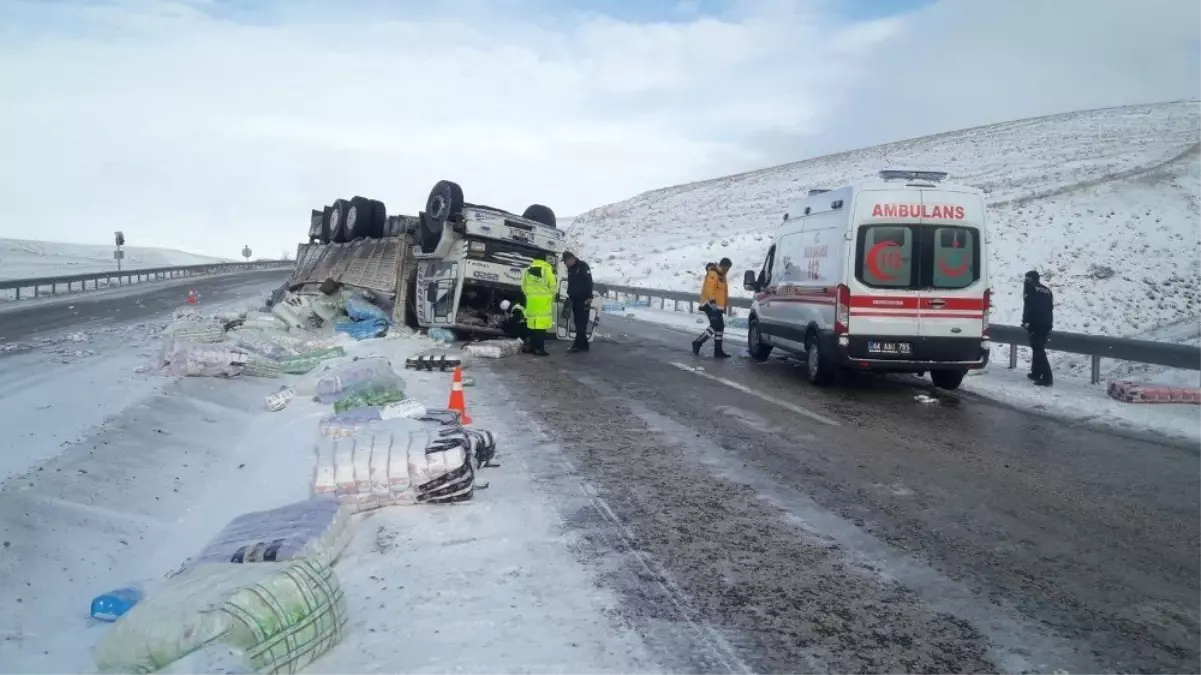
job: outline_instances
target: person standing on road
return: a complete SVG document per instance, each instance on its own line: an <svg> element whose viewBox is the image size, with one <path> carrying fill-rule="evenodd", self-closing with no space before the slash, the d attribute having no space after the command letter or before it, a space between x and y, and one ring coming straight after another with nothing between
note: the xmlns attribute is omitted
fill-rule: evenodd
<svg viewBox="0 0 1201 675"><path fill-rule="evenodd" d="M530 353L531 351L524 307L516 303L512 303L508 300L502 300L500 307L507 317L502 328L506 337L519 339L522 344L521 353Z"/></svg>
<svg viewBox="0 0 1201 675"><path fill-rule="evenodd" d="M1032 368L1028 376L1036 385L1049 387L1053 385L1053 377L1046 353L1046 345L1053 326L1053 311L1054 301L1052 291L1041 283L1039 273L1035 271L1030 271L1025 274L1023 295L1024 303L1022 325L1028 332L1030 345L1032 352Z"/></svg>
<svg viewBox="0 0 1201 675"><path fill-rule="evenodd" d="M545 332L553 325L553 311L556 283L553 267L545 259L534 259L523 273L521 287L525 297L525 315L531 353L537 356L548 356L545 346Z"/></svg>
<svg viewBox="0 0 1201 675"><path fill-rule="evenodd" d="M718 266L710 263L706 266L706 277L703 283L700 299L702 312L706 314L709 320L709 327L692 342L693 354L699 356L702 346L711 336L714 340L714 357L719 359L730 358L723 350L724 318L728 304L728 288L726 276L733 263L729 258L722 258Z"/></svg>
<svg viewBox="0 0 1201 675"><path fill-rule="evenodd" d="M570 251L562 253L562 259L568 270L567 299L570 303L574 323L575 333L574 342L568 353L589 352L589 345L587 332L593 295L593 281L589 265L579 259Z"/></svg>

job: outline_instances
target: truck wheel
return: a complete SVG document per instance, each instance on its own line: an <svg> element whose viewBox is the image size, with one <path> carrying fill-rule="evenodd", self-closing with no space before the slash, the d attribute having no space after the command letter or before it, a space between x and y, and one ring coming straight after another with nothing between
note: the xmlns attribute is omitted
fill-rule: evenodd
<svg viewBox="0 0 1201 675"><path fill-rule="evenodd" d="M348 212L350 208L350 201L342 199L336 199L331 206L332 212L330 218L330 231L331 241L338 243L343 243L350 240L350 234L348 226Z"/></svg>
<svg viewBox="0 0 1201 675"><path fill-rule="evenodd" d="M749 322L748 331L748 350L751 357L756 360L761 361L766 361L772 351L773 347L763 343L759 330L757 321L753 320Z"/></svg>
<svg viewBox="0 0 1201 675"><path fill-rule="evenodd" d="M431 191L428 197L425 211L427 226L436 230L440 233L444 222L451 220L462 213L464 202L462 189L458 184L450 181L442 180L437 183Z"/></svg>
<svg viewBox="0 0 1201 675"><path fill-rule="evenodd" d="M371 227L370 226L368 237L377 239L385 236L385 225L387 221L387 214L385 205L382 201L376 200L371 200L372 210L372 217L370 221Z"/></svg>
<svg viewBox="0 0 1201 675"><path fill-rule="evenodd" d="M332 235L330 221L333 210L331 206L324 206L322 213L322 220L320 234L320 243L325 244L330 243Z"/></svg>
<svg viewBox="0 0 1201 675"><path fill-rule="evenodd" d="M958 389L967 372L963 370L932 370L930 374L933 384L940 389L949 390L953 390Z"/></svg>
<svg viewBox="0 0 1201 675"><path fill-rule="evenodd" d="M557 220L553 210L546 206L538 204L533 204L526 208L522 215L523 218L534 221L553 228L557 227Z"/></svg>
<svg viewBox="0 0 1201 675"><path fill-rule="evenodd" d="M835 375L834 364L830 362L822 352L819 339L816 335L810 335L806 343L806 376L808 381L815 386L826 386L832 383Z"/></svg>
<svg viewBox="0 0 1201 675"><path fill-rule="evenodd" d="M370 199L360 196L356 196L350 200L350 206L347 212L346 222L347 240L351 241L369 237L371 229L374 208Z"/></svg>

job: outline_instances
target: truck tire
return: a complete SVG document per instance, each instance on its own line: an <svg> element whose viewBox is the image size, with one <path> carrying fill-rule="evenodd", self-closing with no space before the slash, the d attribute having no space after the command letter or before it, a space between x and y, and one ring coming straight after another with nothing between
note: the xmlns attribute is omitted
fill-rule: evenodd
<svg viewBox="0 0 1201 675"><path fill-rule="evenodd" d="M553 210L546 206L539 204L533 204L526 208L522 215L523 218L534 221L553 228L557 228L557 220Z"/></svg>
<svg viewBox="0 0 1201 675"><path fill-rule="evenodd" d="M370 200L373 207L372 214L371 225L369 237L377 239L381 238L385 236L384 231L387 220L387 214L385 205L382 201L376 200Z"/></svg>
<svg viewBox="0 0 1201 675"><path fill-rule="evenodd" d="M322 222L320 236L320 244L327 244L331 242L332 235L330 221L333 210L331 206L324 206L322 213Z"/></svg>
<svg viewBox="0 0 1201 675"><path fill-rule="evenodd" d="M453 220L462 214L464 202L462 189L458 184L450 181L442 180L437 183L431 191L428 198L425 211L427 226L440 232L444 222Z"/></svg>
<svg viewBox="0 0 1201 675"><path fill-rule="evenodd" d="M373 204L367 197L355 196L350 201L350 206L347 212L346 224L347 240L351 241L370 237L374 208Z"/></svg>
<svg viewBox="0 0 1201 675"><path fill-rule="evenodd" d="M421 219L421 246L424 251L433 251L439 243L443 232L444 224L461 218L464 204L462 188L457 184L450 181L442 180L435 185L428 196L425 211L419 215Z"/></svg>
<svg viewBox="0 0 1201 675"><path fill-rule="evenodd" d="M337 243L343 243L350 240L350 235L347 220L351 202L344 199L336 199L331 206L332 211L330 218L330 237L332 242Z"/></svg>

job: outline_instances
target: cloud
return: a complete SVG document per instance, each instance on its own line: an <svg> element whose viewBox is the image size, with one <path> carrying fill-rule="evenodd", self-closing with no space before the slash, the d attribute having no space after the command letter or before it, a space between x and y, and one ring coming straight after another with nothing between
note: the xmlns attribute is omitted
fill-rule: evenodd
<svg viewBox="0 0 1201 675"><path fill-rule="evenodd" d="M455 0L435 4L370 0L6 0L0 8L0 226L0 236L104 242L116 228L125 230L131 244L172 246L234 257L244 243L266 255L291 247L305 235L308 209L357 193L384 200L390 212L415 213L435 180L450 178L463 184L469 200L519 210L531 202L547 203L566 216L652 188L838 149L1012 117L1089 106L1180 97L1197 88L1196 57L1173 63L1198 24L1180 21L1182 3L1149 0L1134 12L1131 3L1065 0L1050 3L942 1L903 15L853 17L840 12L847 3L810 0L750 0L607 4L608 11L554 0ZM1074 10L1083 35L1067 30Z"/></svg>
<svg viewBox="0 0 1201 675"><path fill-rule="evenodd" d="M308 208L360 193L385 200L392 212L415 213L435 180L448 177L463 183L469 199L518 210L533 202L549 203L565 216L666 183L700 178L714 166L752 159L737 139L744 128L804 125L820 108L803 90L826 84L871 46L859 25L828 25L791 3L742 4L735 16L697 15L698 4L668 11L676 16L644 24L607 17L581 7L552 14L536 3L455 2L433 9L376 2L235 3L193 0L89 2L6 2L0 22L10 27L0 51L0 89L20 94L0 100L0 236L105 241L113 229L125 229L130 241L230 254L244 243L272 253L303 238ZM799 68L797 63L820 63L822 68Z"/></svg>
<svg viewBox="0 0 1201 675"><path fill-rule="evenodd" d="M779 162L963 128L1049 114L1121 105L1201 98L1201 4L1187 0L1006 0L1002 3L941 0L904 16L890 35L872 42L872 55L862 62L853 80L836 92L838 102L825 108L826 115L816 121L820 134L760 130L749 144Z"/></svg>

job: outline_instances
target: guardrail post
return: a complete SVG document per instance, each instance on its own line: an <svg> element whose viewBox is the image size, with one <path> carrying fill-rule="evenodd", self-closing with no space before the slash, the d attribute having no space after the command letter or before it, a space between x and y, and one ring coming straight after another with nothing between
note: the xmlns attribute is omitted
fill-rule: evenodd
<svg viewBox="0 0 1201 675"><path fill-rule="evenodd" d="M15 288L15 299L19 300L20 298L20 287ZM35 296L36 294L36 285L35 287Z"/></svg>
<svg viewBox="0 0 1201 675"><path fill-rule="evenodd" d="M1009 345L1009 360L1008 369L1016 369L1018 361L1018 345L1014 343Z"/></svg>
<svg viewBox="0 0 1201 675"><path fill-rule="evenodd" d="M1091 355L1091 367L1090 380L1091 384L1099 384L1101 380L1101 355Z"/></svg>

